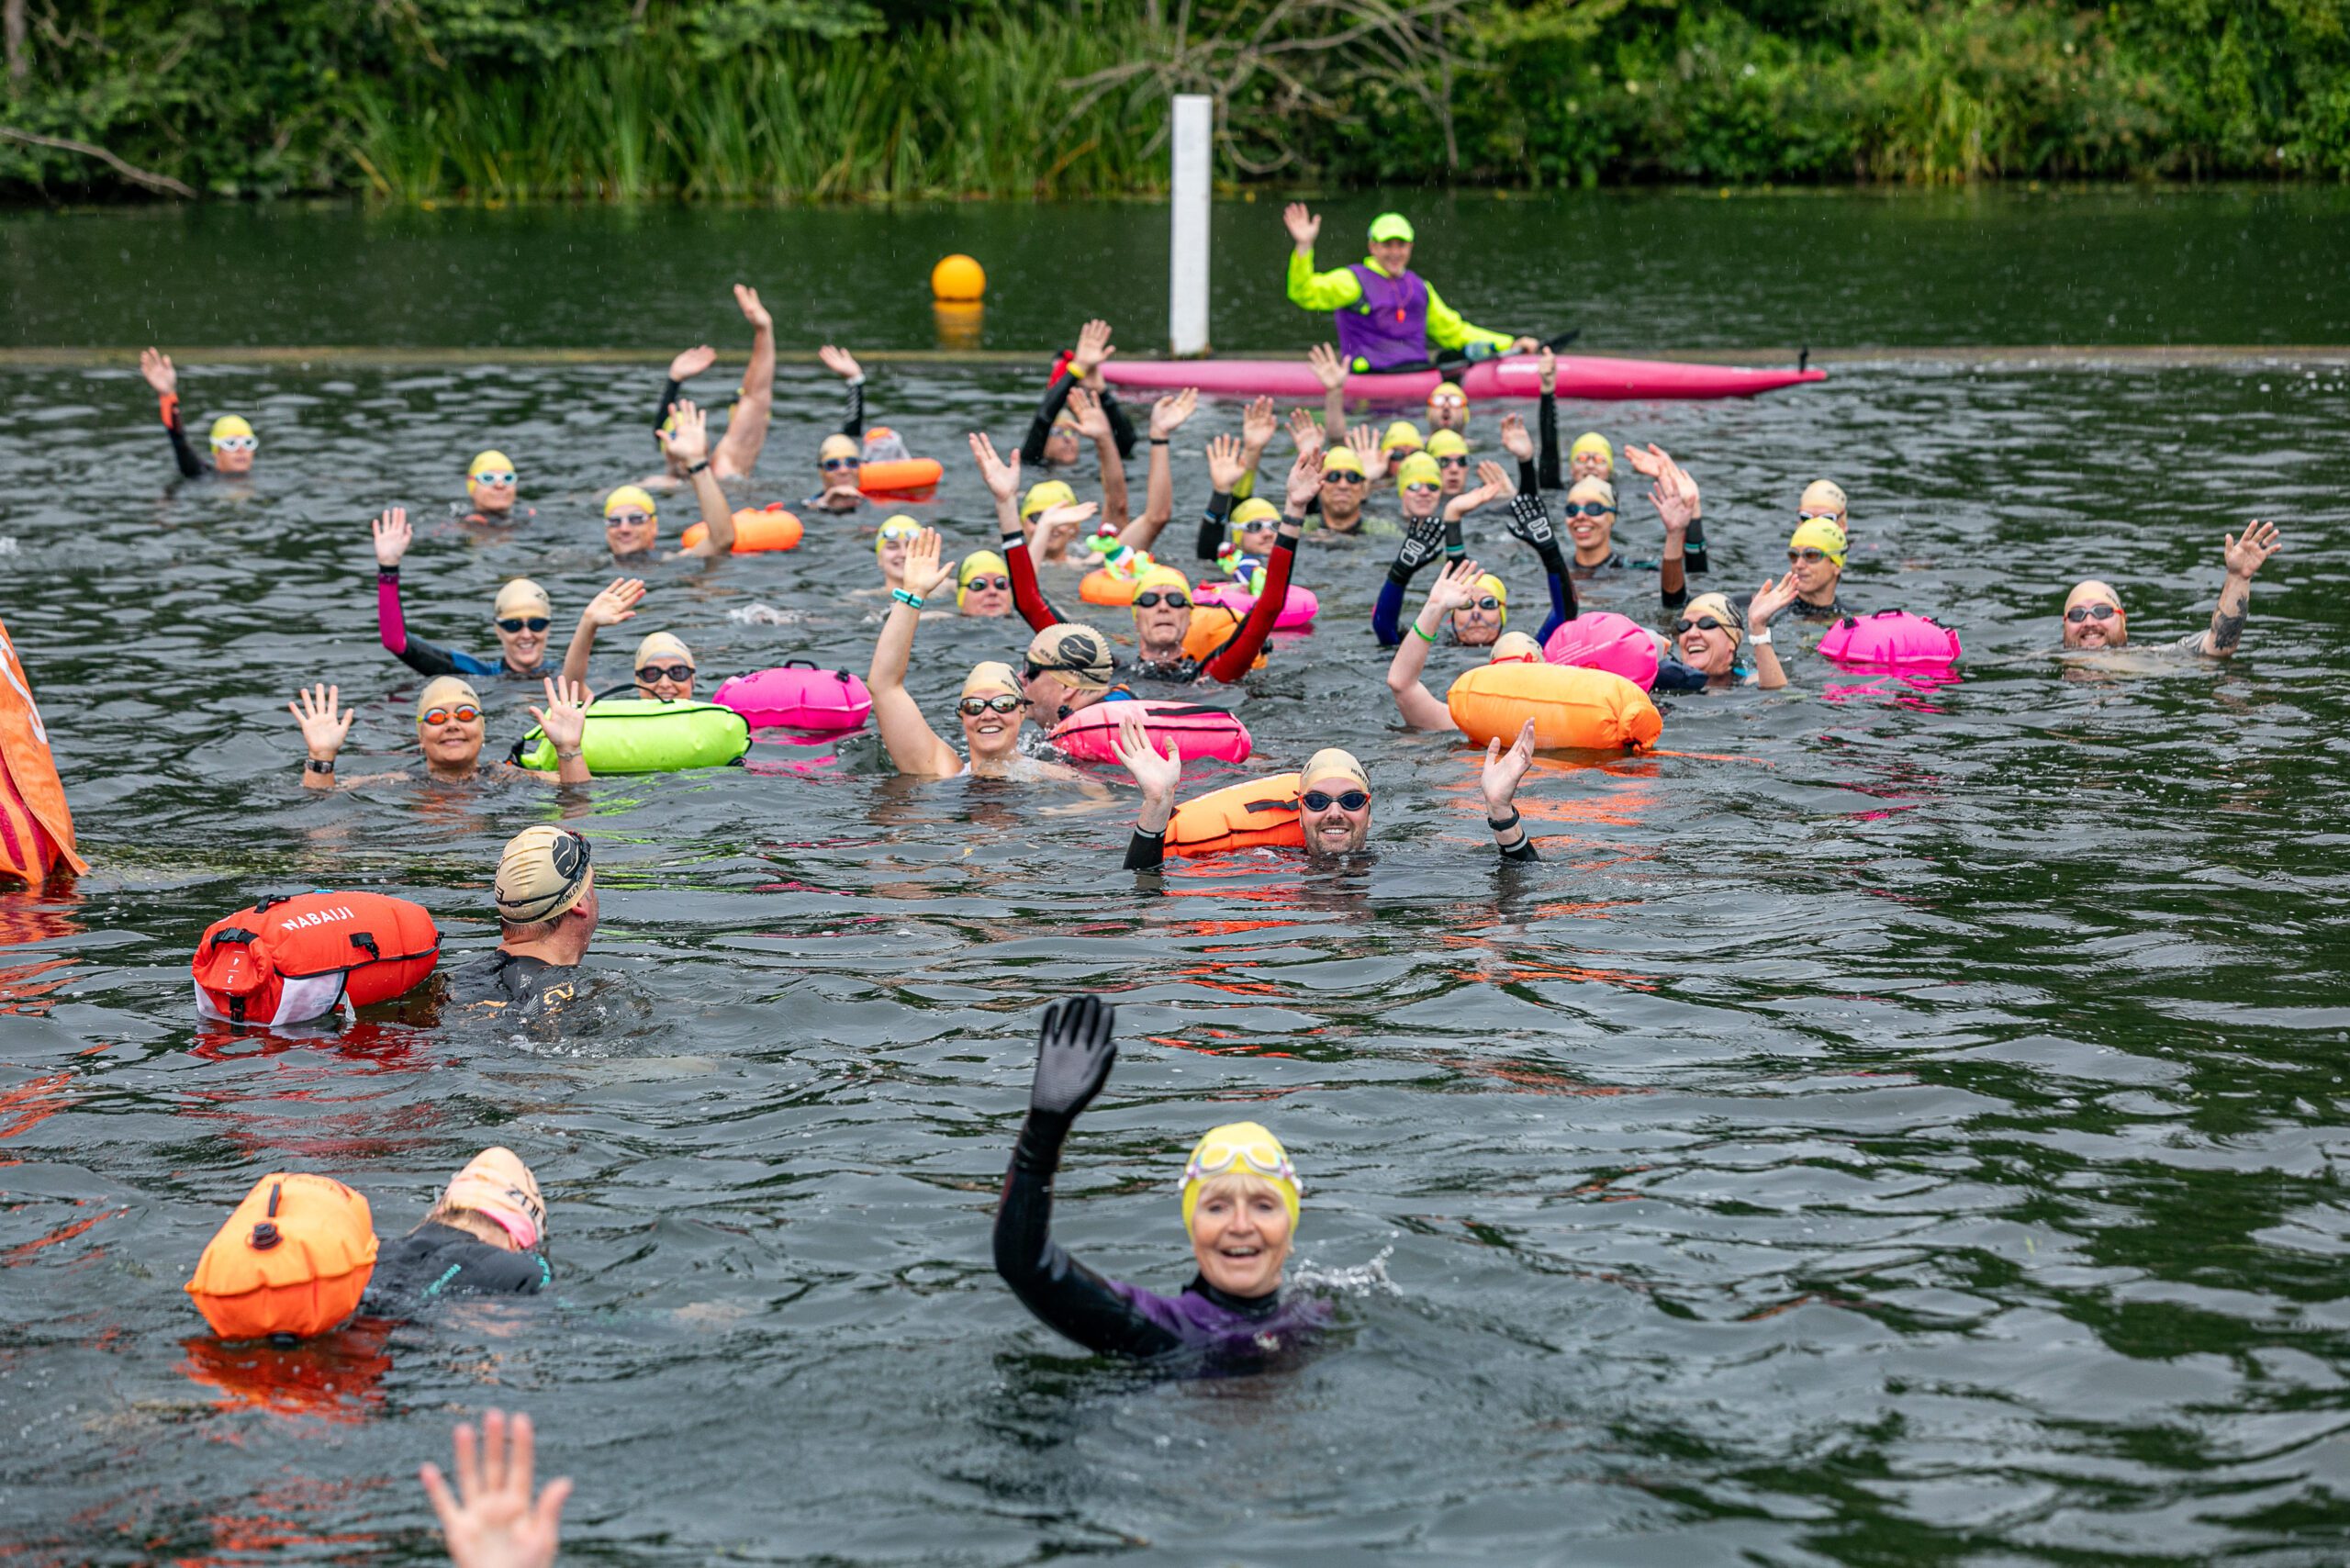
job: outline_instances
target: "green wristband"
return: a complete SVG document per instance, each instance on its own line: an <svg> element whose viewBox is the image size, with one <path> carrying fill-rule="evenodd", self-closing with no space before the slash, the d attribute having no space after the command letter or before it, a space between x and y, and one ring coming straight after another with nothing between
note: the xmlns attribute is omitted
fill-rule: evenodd
<svg viewBox="0 0 2350 1568"><path fill-rule="evenodd" d="M1418 635L1432 645L1438 641L1435 635L1422 629L1416 620L1412 623L1411 629L1413 633Z"/></svg>

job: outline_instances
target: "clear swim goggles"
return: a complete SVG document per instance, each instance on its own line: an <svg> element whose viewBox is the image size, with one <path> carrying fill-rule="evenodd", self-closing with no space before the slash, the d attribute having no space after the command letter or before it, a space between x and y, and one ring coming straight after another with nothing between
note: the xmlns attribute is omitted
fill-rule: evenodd
<svg viewBox="0 0 2350 1568"><path fill-rule="evenodd" d="M1212 1139L1196 1149L1186 1165L1183 1180L1185 1185L1243 1170L1269 1180L1286 1182L1303 1193L1303 1184L1287 1153L1270 1140L1253 1138L1238 1142Z"/></svg>
<svg viewBox="0 0 2350 1568"><path fill-rule="evenodd" d="M238 453L252 453L258 450L258 438L251 435L230 435L212 439L210 444L215 452Z"/></svg>

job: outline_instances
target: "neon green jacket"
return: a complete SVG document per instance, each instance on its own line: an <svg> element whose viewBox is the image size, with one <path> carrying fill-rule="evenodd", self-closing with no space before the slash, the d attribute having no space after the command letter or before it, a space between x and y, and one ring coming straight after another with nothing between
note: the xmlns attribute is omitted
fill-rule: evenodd
<svg viewBox="0 0 2350 1568"><path fill-rule="evenodd" d="M1287 295L1292 303L1312 311L1335 311L1356 304L1361 297L1361 283L1349 268L1315 274L1310 252L1301 253L1292 246L1288 264ZM1427 334L1439 348L1459 350L1472 342L1484 342L1498 352L1506 352L1515 340L1510 334L1487 330L1468 322L1444 303L1432 284L1427 288ZM1366 257L1363 264L1388 276L1372 259Z"/></svg>

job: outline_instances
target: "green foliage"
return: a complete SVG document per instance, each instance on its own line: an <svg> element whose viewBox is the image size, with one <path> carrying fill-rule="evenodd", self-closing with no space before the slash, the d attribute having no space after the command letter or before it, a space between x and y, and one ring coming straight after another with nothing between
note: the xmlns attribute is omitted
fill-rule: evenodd
<svg viewBox="0 0 2350 1568"><path fill-rule="evenodd" d="M1842 181L2296 174L2350 179L2350 0L2115 0L2100 10L2056 0L1464 0L1443 15L1382 0L29 0L30 46L21 85L0 89L0 126L100 145L129 162L220 195L357 191L387 200L845 199L927 195L1075 196L1152 193L1163 185L1165 97L1173 90L1217 93L1225 176L1356 182ZM97 159L0 138L0 195L67 197L129 189Z"/></svg>

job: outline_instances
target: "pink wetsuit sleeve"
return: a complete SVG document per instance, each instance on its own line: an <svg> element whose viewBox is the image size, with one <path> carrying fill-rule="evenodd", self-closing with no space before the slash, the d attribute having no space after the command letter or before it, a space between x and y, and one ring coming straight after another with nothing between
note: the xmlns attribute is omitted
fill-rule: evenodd
<svg viewBox="0 0 2350 1568"><path fill-rule="evenodd" d="M400 594L399 579L397 571L385 572L379 569L378 583L378 606L379 635L384 646L394 655L404 654L408 645Z"/></svg>
<svg viewBox="0 0 2350 1568"><path fill-rule="evenodd" d="M1293 542L1278 538L1266 569L1266 581L1241 626L1206 665L1204 673L1220 683L1235 684L1249 671L1283 609L1295 553Z"/></svg>

